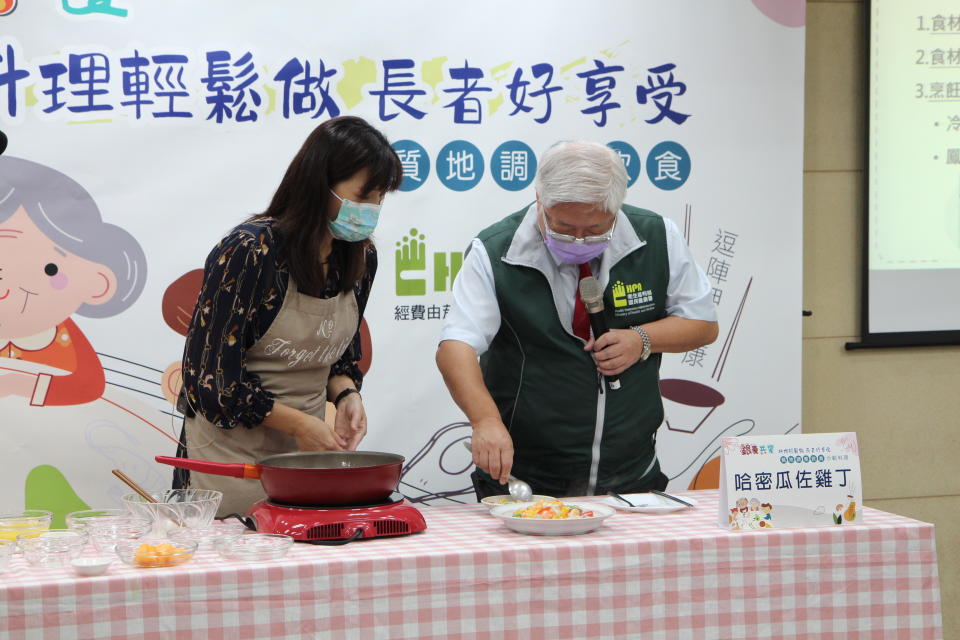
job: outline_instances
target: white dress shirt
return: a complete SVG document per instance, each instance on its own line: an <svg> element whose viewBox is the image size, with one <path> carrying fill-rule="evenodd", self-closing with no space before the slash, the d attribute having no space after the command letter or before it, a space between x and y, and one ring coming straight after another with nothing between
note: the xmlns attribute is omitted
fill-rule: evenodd
<svg viewBox="0 0 960 640"><path fill-rule="evenodd" d="M453 301L439 340L456 340L468 344L480 355L486 351L499 330L501 319L489 256L482 242L475 237L453 285ZM664 218L669 268L669 282L666 294L666 315L706 321L716 321L717 317L711 284L703 270L697 265L678 228L671 220ZM549 251L544 243L541 249L552 257L549 262L556 270L555 277L560 287L570 292L569 296L556 298L557 312L566 326L572 326L574 297L579 281L579 266L571 264L561 263ZM628 220L618 220L614 233L635 233ZM536 216L533 203L521 225L535 224ZM594 274L600 274L602 256L589 262ZM605 288L609 267L603 277L598 276L601 287ZM621 211L620 218L626 217Z"/></svg>

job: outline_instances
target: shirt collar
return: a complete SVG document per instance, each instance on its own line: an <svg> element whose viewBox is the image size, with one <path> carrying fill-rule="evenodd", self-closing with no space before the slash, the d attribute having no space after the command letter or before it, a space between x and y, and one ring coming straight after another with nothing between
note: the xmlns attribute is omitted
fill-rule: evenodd
<svg viewBox="0 0 960 640"><path fill-rule="evenodd" d="M552 264L556 269L562 264L547 248L537 222L537 214L536 201L528 207L521 223L516 231L504 258L505 262L543 268L547 264ZM607 249L600 256L600 271L606 274L612 266L621 260L624 256L646 245L646 241L640 237L621 209L617 214L617 219L613 234ZM605 284L606 278L600 278L601 284Z"/></svg>
<svg viewBox="0 0 960 640"><path fill-rule="evenodd" d="M16 338L8 341L7 345L12 345L24 351L38 351L48 346L54 342L57 334L57 328L53 327L49 329L33 335Z"/></svg>

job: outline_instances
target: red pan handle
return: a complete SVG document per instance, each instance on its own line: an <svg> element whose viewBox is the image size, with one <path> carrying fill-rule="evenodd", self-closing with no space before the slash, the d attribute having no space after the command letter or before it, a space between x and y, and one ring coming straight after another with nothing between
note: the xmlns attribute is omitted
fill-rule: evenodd
<svg viewBox="0 0 960 640"><path fill-rule="evenodd" d="M156 456L155 460L160 463L200 472L218 475L250 479L260 479L261 466L241 463L224 463L194 459L163 456Z"/></svg>

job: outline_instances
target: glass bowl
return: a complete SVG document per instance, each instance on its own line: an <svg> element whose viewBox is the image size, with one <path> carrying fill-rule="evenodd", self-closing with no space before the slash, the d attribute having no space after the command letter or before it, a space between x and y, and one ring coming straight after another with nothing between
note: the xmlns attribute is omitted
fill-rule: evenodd
<svg viewBox="0 0 960 640"><path fill-rule="evenodd" d="M168 537L175 541L190 541L197 542L199 550L214 550L217 539L244 535L248 529L241 521L225 521L215 523L205 527L175 529L169 532Z"/></svg>
<svg viewBox="0 0 960 640"><path fill-rule="evenodd" d="M122 509L97 509L89 510L77 511L67 514L66 519L67 528L85 530L91 522L105 518L110 518L125 517L130 515L129 511Z"/></svg>
<svg viewBox="0 0 960 640"><path fill-rule="evenodd" d="M221 491L198 489L178 489L149 494L158 502L154 503L148 501L138 494L134 493L124 495L122 499L125 506L133 515L150 518L153 523L152 537L165 538L169 531L180 528L195 528L209 526L217 512L223 495Z"/></svg>
<svg viewBox="0 0 960 640"><path fill-rule="evenodd" d="M135 540L147 536L151 531L153 524L151 519L133 516L119 516L115 517L94 519L87 526L87 531L96 549L101 553L112 553L116 544L122 541Z"/></svg>
<svg viewBox="0 0 960 640"><path fill-rule="evenodd" d="M116 554L124 563L137 568L157 568L177 566L189 562L193 557L197 548L197 543L189 541L175 541L167 539L142 539L138 540L127 540L117 543L115 550Z"/></svg>
<svg viewBox="0 0 960 640"><path fill-rule="evenodd" d="M80 556L88 540L88 535L84 532L71 529L52 529L37 533L30 533L19 536L17 542L27 563L34 567L44 568L68 566L74 559Z"/></svg>
<svg viewBox="0 0 960 640"><path fill-rule="evenodd" d="M53 513L49 511L39 510L26 510L21 512L0 514L0 539L15 541L21 535L37 534L50 528Z"/></svg>
<svg viewBox="0 0 960 640"><path fill-rule="evenodd" d="M7 539L0 539L0 572L4 571L15 551L17 546L16 541Z"/></svg>
<svg viewBox="0 0 960 640"><path fill-rule="evenodd" d="M215 540L215 547L220 556L228 560L245 561L256 561L273 560L282 558L286 555L293 543L293 537L281 534L251 533L234 537L225 536Z"/></svg>

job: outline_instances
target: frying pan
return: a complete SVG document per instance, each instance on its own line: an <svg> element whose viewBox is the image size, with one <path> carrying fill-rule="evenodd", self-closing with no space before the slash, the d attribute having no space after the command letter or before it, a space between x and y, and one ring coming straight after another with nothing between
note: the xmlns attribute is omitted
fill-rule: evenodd
<svg viewBox="0 0 960 640"><path fill-rule="evenodd" d="M215 462L195 459L160 456L154 457L157 462L194 471L240 478L259 479L269 499L275 502L301 506L320 505L362 505L383 501L397 488L404 457L397 454L361 451L297 452L272 455L258 460L255 464Z"/></svg>

